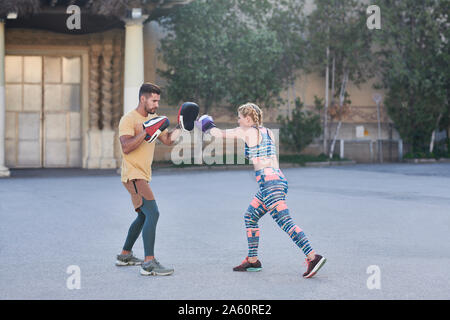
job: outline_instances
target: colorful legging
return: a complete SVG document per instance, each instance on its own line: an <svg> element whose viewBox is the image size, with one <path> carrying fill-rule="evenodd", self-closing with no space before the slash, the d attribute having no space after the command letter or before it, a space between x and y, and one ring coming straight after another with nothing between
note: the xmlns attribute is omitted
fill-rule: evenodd
<svg viewBox="0 0 450 320"><path fill-rule="evenodd" d="M247 232L248 246L248 256L253 257L257 256L260 232L258 225L258 220L268 212L277 223L281 229L285 231L299 248L307 255L312 251L310 244L303 231L298 226L294 224L285 201L288 188L288 183L280 169L270 168L265 168L255 172L257 181L259 186L259 190L250 204L244 217Z"/></svg>

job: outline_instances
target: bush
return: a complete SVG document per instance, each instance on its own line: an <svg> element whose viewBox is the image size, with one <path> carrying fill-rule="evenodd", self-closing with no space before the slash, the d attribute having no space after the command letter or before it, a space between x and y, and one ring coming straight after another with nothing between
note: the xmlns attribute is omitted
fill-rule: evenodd
<svg viewBox="0 0 450 320"><path fill-rule="evenodd" d="M450 139L447 138L438 142L436 142L434 147L434 151L430 153L429 151L420 151L410 152L404 155L405 160L406 159L431 159L450 158L450 151L449 147Z"/></svg>
<svg viewBox="0 0 450 320"><path fill-rule="evenodd" d="M295 108L292 113L291 117L278 116L277 121L281 124L280 131L280 141L289 149L298 153L299 153L317 137L321 134L321 127L320 116L310 111L303 111L304 104L303 104L298 97L295 102Z"/></svg>

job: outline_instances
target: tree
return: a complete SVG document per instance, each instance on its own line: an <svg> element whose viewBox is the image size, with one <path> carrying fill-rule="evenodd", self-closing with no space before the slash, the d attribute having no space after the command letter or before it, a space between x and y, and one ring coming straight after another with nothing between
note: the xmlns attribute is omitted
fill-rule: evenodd
<svg viewBox="0 0 450 320"><path fill-rule="evenodd" d="M331 159L335 144L341 125L348 94L347 87L349 80L357 86L373 76L371 65L371 35L366 25L366 8L360 1L352 0L324 0L316 2L316 8L308 17L309 60L311 67L309 71L319 70L325 73L325 96L324 119L324 153L328 153ZM338 124L330 148L327 148L329 111L330 106L338 105L337 114ZM329 77L331 66L331 84ZM330 98L328 92L331 88Z"/></svg>
<svg viewBox="0 0 450 320"><path fill-rule="evenodd" d="M234 3L230 1L211 1L199 0L174 10L166 17L160 19L160 23L169 32L161 42L162 59L168 68L157 71L168 80L167 90L170 103L177 103L182 100L201 101L207 112L213 102L222 100L227 94L227 88L225 84L228 76L228 52L231 40L238 37L240 28L238 24L236 14L233 9Z"/></svg>
<svg viewBox="0 0 450 320"><path fill-rule="evenodd" d="M308 110L306 111L302 110L304 106L298 97L295 102L295 107L290 117L279 116L277 120L281 124L280 131L280 139L282 143L290 149L299 153L302 150L312 142L314 138L318 137L321 133L320 116L316 113ZM320 109L324 102L315 97L315 105L316 109Z"/></svg>
<svg viewBox="0 0 450 320"><path fill-rule="evenodd" d="M275 34L283 49L282 54L282 58L279 62L276 71L278 78L283 79L287 85L292 86L296 77L296 71L304 67L306 56L306 40L304 36L306 18L304 12L304 0L239 0L239 5L242 12L248 17L254 17L250 19L255 28L266 28Z"/></svg>
<svg viewBox="0 0 450 320"><path fill-rule="evenodd" d="M298 49L303 40L293 41L298 32L298 25L294 22L302 20L297 14L303 0L283 0L279 2L264 0L223 0L219 1L207 0L198 0L172 11L167 17L159 21L169 33L161 42L162 59L166 66L165 70L157 71L168 80L167 90L171 103L189 99L200 102L207 113L212 105L225 106L235 106L250 100L264 106L272 106L277 103L280 93L293 76L294 71L300 64L303 51ZM279 25L285 22L285 27Z"/></svg>
<svg viewBox="0 0 450 320"><path fill-rule="evenodd" d="M449 63L449 30L448 13L450 1L425 0L421 1L405 0L381 0L380 6L383 17L382 32L376 37L381 48L377 53L381 70L381 86L388 90L385 101L385 105L389 116L393 119L395 126L403 140L412 147L412 152L421 152L432 151L434 143L434 131L445 123L448 124L449 108L449 76L450 72Z"/></svg>

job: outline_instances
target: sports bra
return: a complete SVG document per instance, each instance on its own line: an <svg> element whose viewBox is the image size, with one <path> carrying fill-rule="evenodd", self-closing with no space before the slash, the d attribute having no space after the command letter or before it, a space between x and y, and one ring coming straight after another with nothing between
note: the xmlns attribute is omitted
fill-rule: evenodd
<svg viewBox="0 0 450 320"><path fill-rule="evenodd" d="M255 146L249 147L245 142L245 150L244 157L250 160L257 158L268 158L271 156L276 155L276 147L269 134L267 128L259 127L259 131L262 135L262 139L261 143Z"/></svg>

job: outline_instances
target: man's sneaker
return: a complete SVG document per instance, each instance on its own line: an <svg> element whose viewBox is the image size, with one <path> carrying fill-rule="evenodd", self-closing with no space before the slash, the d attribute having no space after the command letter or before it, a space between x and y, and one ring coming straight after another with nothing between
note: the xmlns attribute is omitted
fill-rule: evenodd
<svg viewBox="0 0 450 320"><path fill-rule="evenodd" d="M143 260L139 259L133 255L133 252L132 252L128 254L121 254L117 255L116 266L128 266L141 265L143 262Z"/></svg>
<svg viewBox="0 0 450 320"><path fill-rule="evenodd" d="M142 263L140 271L141 276L142 275L171 275L174 271L174 269L167 268L163 266L154 258L155 259L150 260L146 262Z"/></svg>
<svg viewBox="0 0 450 320"><path fill-rule="evenodd" d="M321 267L325 264L326 260L325 258L320 255L316 254L314 259L312 260L306 259L307 269L307 270L303 275L303 277L308 278L310 278L316 274Z"/></svg>
<svg viewBox="0 0 450 320"><path fill-rule="evenodd" d="M256 262L252 263L251 264L248 260L248 257L245 258L245 259L240 265L233 268L233 271L243 271L256 272L261 271L262 267L261 263L258 259Z"/></svg>

